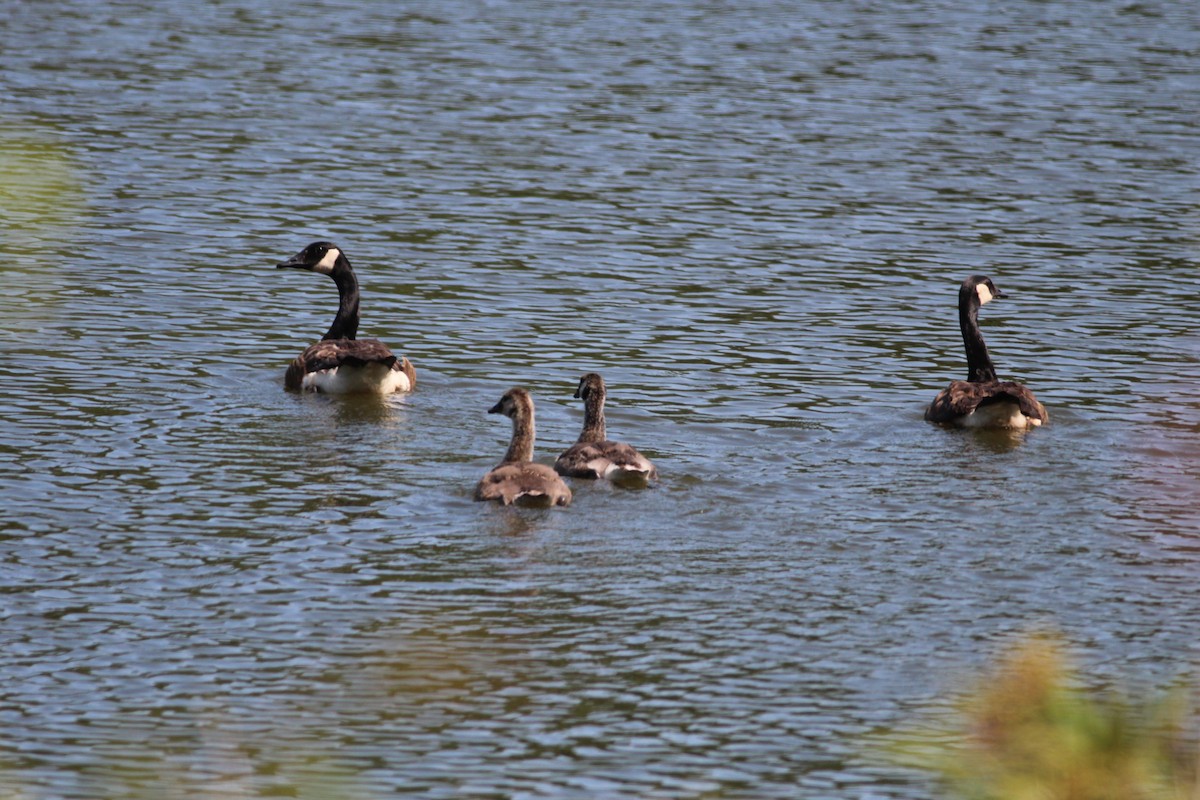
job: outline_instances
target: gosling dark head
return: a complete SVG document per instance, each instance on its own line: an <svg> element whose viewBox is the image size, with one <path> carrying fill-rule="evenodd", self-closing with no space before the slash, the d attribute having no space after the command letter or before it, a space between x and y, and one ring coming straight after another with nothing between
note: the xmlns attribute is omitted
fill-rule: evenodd
<svg viewBox="0 0 1200 800"><path fill-rule="evenodd" d="M595 393L603 394L605 390L603 378L598 373L588 373L581 377L577 388L573 396L576 399L580 399L587 400L589 396Z"/></svg>

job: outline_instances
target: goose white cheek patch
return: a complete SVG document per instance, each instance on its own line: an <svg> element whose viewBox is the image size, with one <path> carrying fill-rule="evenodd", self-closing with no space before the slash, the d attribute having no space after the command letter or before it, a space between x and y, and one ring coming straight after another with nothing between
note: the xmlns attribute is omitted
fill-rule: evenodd
<svg viewBox="0 0 1200 800"><path fill-rule="evenodd" d="M986 303L993 299L993 294L986 284L977 284L976 289L981 305Z"/></svg>
<svg viewBox="0 0 1200 800"><path fill-rule="evenodd" d="M340 251L336 248L330 248L320 262L314 268L315 271L319 271L325 273L331 272L337 259L340 255Z"/></svg>

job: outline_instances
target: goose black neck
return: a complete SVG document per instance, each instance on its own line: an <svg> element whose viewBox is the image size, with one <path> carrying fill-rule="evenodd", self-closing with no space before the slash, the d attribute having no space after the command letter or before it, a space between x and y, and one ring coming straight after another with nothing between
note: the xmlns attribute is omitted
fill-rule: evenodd
<svg viewBox="0 0 1200 800"><path fill-rule="evenodd" d="M593 388L588 393L584 402L585 412L583 429L578 440L579 443L593 443L605 441L606 437L606 426L604 412L605 395L603 391Z"/></svg>
<svg viewBox="0 0 1200 800"><path fill-rule="evenodd" d="M980 305L977 293L973 288L967 291L964 286L964 292L960 295L959 310L960 326L964 343L968 366L968 382L987 382L997 380L996 372L978 325L978 313Z"/></svg>
<svg viewBox="0 0 1200 800"><path fill-rule="evenodd" d="M513 430L511 441L502 463L521 462L532 462L535 433L534 421L531 413L527 413L522 409L518 409L512 418Z"/></svg>
<svg viewBox="0 0 1200 800"><path fill-rule="evenodd" d="M331 326L323 338L324 340L347 339L355 339L359 322L359 305L360 297L357 279L348 261L343 254L339 256L330 274L338 288L339 296L339 308Z"/></svg>

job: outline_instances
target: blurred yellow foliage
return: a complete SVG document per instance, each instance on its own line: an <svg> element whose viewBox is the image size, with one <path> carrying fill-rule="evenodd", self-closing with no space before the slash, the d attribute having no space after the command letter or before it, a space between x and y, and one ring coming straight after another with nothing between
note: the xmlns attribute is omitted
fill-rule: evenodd
<svg viewBox="0 0 1200 800"><path fill-rule="evenodd" d="M1191 705L1180 692L1136 703L1114 691L1087 688L1067 659L1065 645L1054 637L1041 636L1024 639L998 660L997 665L962 696L952 712L935 724L937 744L931 746L931 738L905 734L895 739L896 751L907 754L906 764L936 771L953 796L979 800L1200 800L1195 735L1190 735Z"/></svg>
<svg viewBox="0 0 1200 800"><path fill-rule="evenodd" d="M37 132L0 127L0 206L9 228L36 229L72 222L82 201L80 185L72 159L67 148L49 136Z"/></svg>

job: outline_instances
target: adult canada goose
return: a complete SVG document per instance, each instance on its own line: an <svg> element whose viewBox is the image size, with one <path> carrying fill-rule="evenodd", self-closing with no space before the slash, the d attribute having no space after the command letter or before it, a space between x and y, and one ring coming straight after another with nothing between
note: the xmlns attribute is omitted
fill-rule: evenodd
<svg viewBox="0 0 1200 800"><path fill-rule="evenodd" d="M606 389L603 378L598 373L589 373L581 377L573 397L583 400L585 411L583 429L576 443L561 454L555 463L555 470L562 475L584 478L603 478L620 480L630 478L646 480L658 477L655 466L631 445L607 440L604 412Z"/></svg>
<svg viewBox="0 0 1200 800"><path fill-rule="evenodd" d="M1045 408L1028 388L1019 383L999 380L978 326L978 313L980 306L994 299L1005 297L986 276L971 276L962 283L959 292L959 318L968 364L967 381L952 381L949 387L940 392L925 412L925 419L932 422L974 428L1025 428L1039 426L1049 420Z"/></svg>
<svg viewBox="0 0 1200 800"><path fill-rule="evenodd" d="M380 340L356 340L359 317L359 292L357 278L344 253L329 241L313 242L287 261L278 264L277 268L296 268L330 276L334 281L339 291L339 307L331 326L321 341L306 348L290 365L285 375L285 387L290 390L322 392L338 394L363 393L388 393L411 390L416 386L415 371L407 358L397 357Z"/></svg>
<svg viewBox="0 0 1200 800"><path fill-rule="evenodd" d="M502 462L482 477L475 491L475 499L480 501L497 500L507 505L517 502L533 505L568 505L573 497L571 491L555 471L547 466L532 462L533 444L535 435L534 404L528 391L518 387L509 390L487 413L502 414L512 419L513 427L511 442Z"/></svg>

